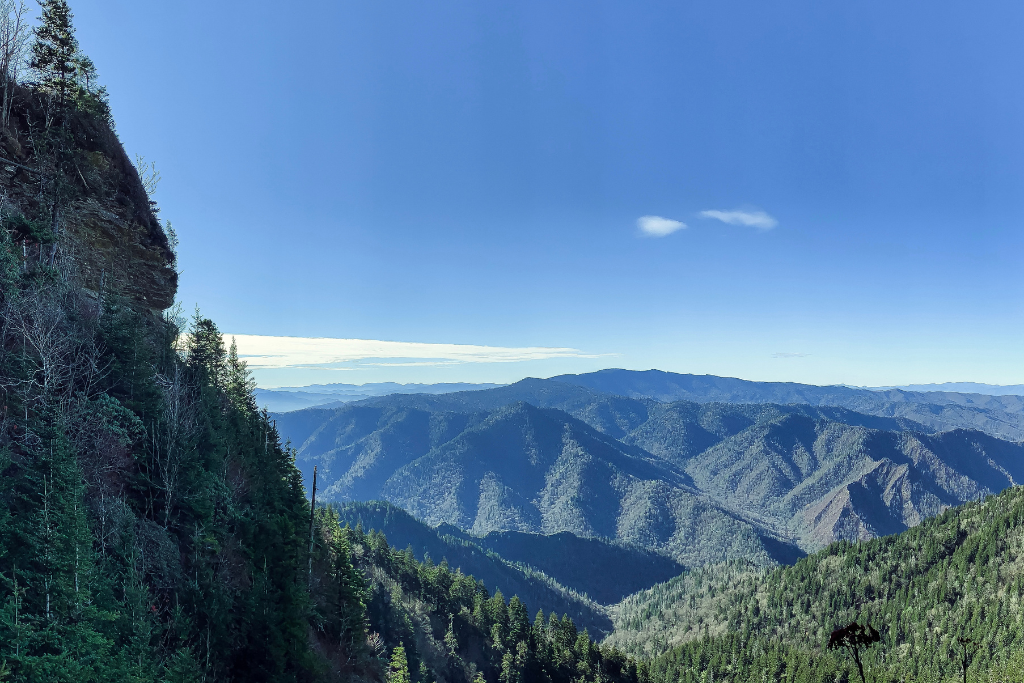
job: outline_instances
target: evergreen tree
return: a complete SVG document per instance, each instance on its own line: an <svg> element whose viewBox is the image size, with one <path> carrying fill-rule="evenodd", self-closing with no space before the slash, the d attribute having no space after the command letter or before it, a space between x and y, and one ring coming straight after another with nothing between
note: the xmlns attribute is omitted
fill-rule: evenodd
<svg viewBox="0 0 1024 683"><path fill-rule="evenodd" d="M387 683L411 683L411 680L406 653L404 646L398 645L393 650L387 677Z"/></svg>
<svg viewBox="0 0 1024 683"><path fill-rule="evenodd" d="M255 413L257 408L254 398L254 392L256 388L256 383L244 360L238 358L237 345L234 337L232 337L224 368L225 382L225 392L231 402L238 410L249 413Z"/></svg>
<svg viewBox="0 0 1024 683"><path fill-rule="evenodd" d="M110 112L105 88L99 85L96 67L93 61L81 52L72 22L73 16L66 0L41 0L42 8L39 26L35 30L35 40L31 47L30 66L36 76L35 86L41 91L55 98L62 128L65 124L68 111L74 107L81 108L105 121L110 123Z"/></svg>
<svg viewBox="0 0 1024 683"><path fill-rule="evenodd" d="M39 27L35 31L36 39L32 46L32 54L30 66L37 74L37 86L46 92L56 95L62 106L70 99L79 69L83 66L78 43L72 23L73 16L66 0L43 0Z"/></svg>

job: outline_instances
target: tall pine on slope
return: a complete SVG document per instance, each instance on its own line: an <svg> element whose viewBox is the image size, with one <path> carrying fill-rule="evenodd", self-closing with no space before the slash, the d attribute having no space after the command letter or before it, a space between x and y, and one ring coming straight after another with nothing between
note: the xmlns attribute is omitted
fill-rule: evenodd
<svg viewBox="0 0 1024 683"><path fill-rule="evenodd" d="M35 87L40 92L56 99L61 117L68 115L68 107L77 106L107 119L109 115L105 90L98 84L96 69L92 60L81 52L72 22L73 16L66 0L42 0L41 5L40 25L34 30L35 40L32 45L29 65L36 77Z"/></svg>
<svg viewBox="0 0 1024 683"><path fill-rule="evenodd" d="M55 94L62 103L68 100L78 68L80 51L79 46L72 24L72 14L66 0L44 0L39 25L35 31L36 40L33 44L30 66L38 75L38 86L41 91Z"/></svg>

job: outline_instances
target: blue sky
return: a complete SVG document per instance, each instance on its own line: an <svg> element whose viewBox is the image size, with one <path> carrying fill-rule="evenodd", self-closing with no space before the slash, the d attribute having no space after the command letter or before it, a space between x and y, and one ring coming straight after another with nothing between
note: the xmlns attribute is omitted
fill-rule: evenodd
<svg viewBox="0 0 1024 683"><path fill-rule="evenodd" d="M614 367L720 374L755 379L874 385L951 381L1024 383L1022 225L1024 210L1024 6L1018 3L800 2L313 2L73 0L80 41L109 89L118 130L129 151L154 161L163 176L156 197L182 239L180 299L188 310L197 303L225 332L244 335L261 385L383 381L498 381ZM350 342L310 343L259 337L311 337L413 343L404 347Z"/></svg>

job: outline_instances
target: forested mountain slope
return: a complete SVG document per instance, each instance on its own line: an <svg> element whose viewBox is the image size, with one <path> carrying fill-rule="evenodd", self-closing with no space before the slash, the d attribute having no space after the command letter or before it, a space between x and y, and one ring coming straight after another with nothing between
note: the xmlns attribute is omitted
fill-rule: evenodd
<svg viewBox="0 0 1024 683"><path fill-rule="evenodd" d="M856 540L901 531L946 508L1024 481L1024 448L970 429L938 433L905 418L870 415L830 406L667 402L602 395L589 389L539 380L526 380L500 389L433 396L411 395L379 398L333 410L309 410L277 415L279 429L302 440L297 461L308 479L318 463L324 500L389 500L432 524L448 523L480 536L492 531L570 532L578 536L615 538L652 547L687 565L744 557L789 562L799 556L794 546L811 551L839 539ZM492 405L522 396L551 407L545 410L521 400L493 410ZM702 534L706 526L735 532Z"/></svg>
<svg viewBox="0 0 1024 683"><path fill-rule="evenodd" d="M383 534L350 527L340 528L335 510L319 509L318 515L321 544L338 548L338 555L351 557L358 572L352 576L349 593L361 595L366 605L367 646L379 670L392 682L468 681L498 683L647 683L649 679L644 663L632 660L613 647L598 645L567 616L538 611L531 621L528 605L514 595L510 600L499 592L492 595L473 577L451 569L447 563L417 562L412 552L393 549Z"/></svg>
<svg viewBox="0 0 1024 683"><path fill-rule="evenodd" d="M317 463L325 500L386 499L432 525L447 523L480 536L492 531L522 531L548 534L567 531L579 536L616 539L659 550L686 566L741 557L771 564L776 553L793 554L768 529L707 499L694 489L688 476L674 465L599 432L559 410L542 409L520 402L486 413L430 413L423 410L358 404L342 409L331 420L334 444L325 430L305 442L297 460L307 472ZM316 457L309 453L322 439L335 447Z"/></svg>
<svg viewBox="0 0 1024 683"><path fill-rule="evenodd" d="M604 607L587 597L585 587L564 585L555 578L530 567L529 563L518 565L472 541L480 540L462 535L452 528L456 534L449 534L420 522L401 509L384 502L375 501L366 503L349 503L334 508L342 524L358 529L383 533L396 549L411 550L414 558L420 562L444 563L452 570L471 575L492 593L499 592L507 596L517 596L531 608L568 615L579 628L586 628L591 634L602 637L611 632L612 623ZM640 572L650 577L643 589L681 573L679 568L667 576L649 571ZM619 601L612 599L603 604L609 604Z"/></svg>
<svg viewBox="0 0 1024 683"><path fill-rule="evenodd" d="M23 6L8 2L0 14L0 35L6 46L31 45L32 83L15 83L13 66L23 55L9 53L0 66L0 368L0 680L22 683L261 681L327 681L364 674L379 680L377 665L367 651L362 598L342 590L353 569L344 555L332 557L328 571L310 571L310 509L292 453L282 447L267 414L256 409L252 380L233 348L229 353L215 324L197 313L189 326L170 311L177 285L174 251L144 184L114 132L109 107L92 62L79 50L65 1L44 0L34 36ZM320 561L328 552L318 546L312 554Z"/></svg>
<svg viewBox="0 0 1024 683"><path fill-rule="evenodd" d="M400 508L382 501L343 503L335 508L343 524L382 531L397 548L411 547L416 558L421 561L430 556L435 562L446 559L451 567L458 568L482 581L490 590L499 589L506 595L516 595L532 606L549 611L567 612L580 627L588 626L585 614L572 610L591 607L592 602L609 606L631 594L679 575L685 567L648 549L592 538L581 538L567 532L549 535L518 532L492 532L484 536L473 536L447 524L431 527L417 520ZM571 607L565 603L567 594L573 600L582 595L588 598L579 600L580 607ZM610 628L610 622L605 623L602 610L602 629Z"/></svg>
<svg viewBox="0 0 1024 683"><path fill-rule="evenodd" d="M704 568L628 598L616 610L616 632L606 641L635 654L659 655L651 667L654 681L757 680L819 681L852 680L857 676L847 655L824 648L831 631L856 619L879 630L882 641L863 655L869 678L874 681L947 680L959 676L961 639L966 639L971 657L969 680L1021 680L1024 666L1024 488L1015 487L995 496L954 508L903 533L860 543L839 542L790 566L768 570L740 564Z"/></svg>

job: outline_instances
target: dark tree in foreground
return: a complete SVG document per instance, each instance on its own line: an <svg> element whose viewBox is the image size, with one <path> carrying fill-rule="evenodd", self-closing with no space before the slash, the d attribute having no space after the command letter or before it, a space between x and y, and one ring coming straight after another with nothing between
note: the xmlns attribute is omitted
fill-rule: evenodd
<svg viewBox="0 0 1024 683"><path fill-rule="evenodd" d="M967 670L970 663L970 656L973 652L969 652L968 647L971 646L972 650L978 645L975 642L961 637L957 639L962 648L961 659L963 683L967 683Z"/></svg>
<svg viewBox="0 0 1024 683"><path fill-rule="evenodd" d="M847 648L852 654L860 675L862 683L866 683L864 672L859 653L862 647L868 647L880 641L880 636L877 630L869 625L861 625L856 622L851 622L850 624L832 632L827 645L828 649Z"/></svg>

